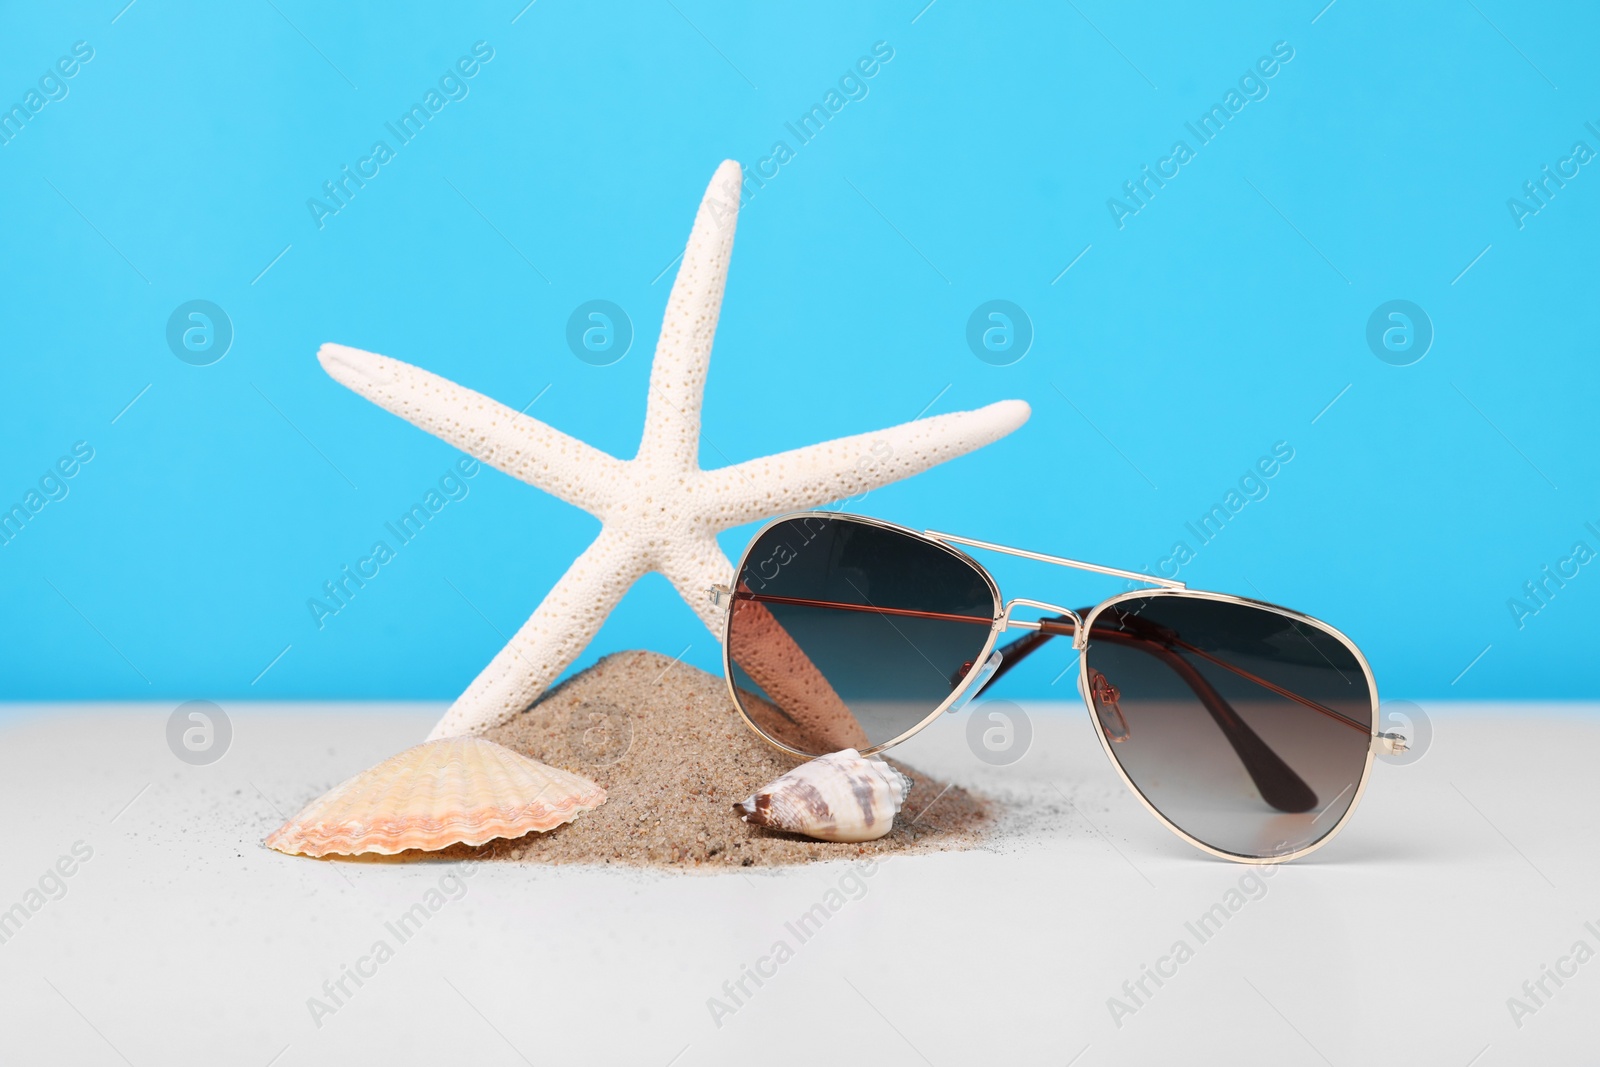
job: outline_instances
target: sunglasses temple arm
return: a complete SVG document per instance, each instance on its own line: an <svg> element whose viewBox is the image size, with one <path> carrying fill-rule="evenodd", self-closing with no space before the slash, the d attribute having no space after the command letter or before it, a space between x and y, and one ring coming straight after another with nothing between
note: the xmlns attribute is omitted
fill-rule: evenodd
<svg viewBox="0 0 1600 1067"><path fill-rule="evenodd" d="M1175 644L1244 679L1363 733L1369 732L1367 727L1345 715L1275 684L1261 677L1227 662L1187 642L1173 640ZM999 678L1018 662L1058 633L1042 627L999 648L1004 658L1002 665L990 678L990 683ZM1145 644L1152 648L1164 647L1157 642L1147 641L1137 636L1111 632L1100 634L1096 639L1116 641L1119 637L1131 638L1130 644ZM1069 637L1073 631L1072 620L1063 617L1053 620L1042 620L1064 624L1065 628L1060 634ZM1088 615L1091 609L1081 609L1079 615ZM1378 735L1387 739L1389 735Z"/></svg>
<svg viewBox="0 0 1600 1067"><path fill-rule="evenodd" d="M1302 812L1314 807L1317 801L1315 792L1238 714L1209 681L1185 659L1164 646L1135 635L1109 631L1096 634L1096 640L1103 640L1146 653L1174 672L1195 695L1213 718L1266 802L1281 812ZM990 681L990 685L1009 667L1053 636L1071 636L1076 624L1069 618L1039 619L1040 629L1001 648L1002 664Z"/></svg>
<svg viewBox="0 0 1600 1067"><path fill-rule="evenodd" d="M1174 640L1175 644L1240 677L1301 705L1326 716L1361 733L1370 733L1369 728L1341 713L1308 699L1252 673L1229 663L1187 642Z"/></svg>

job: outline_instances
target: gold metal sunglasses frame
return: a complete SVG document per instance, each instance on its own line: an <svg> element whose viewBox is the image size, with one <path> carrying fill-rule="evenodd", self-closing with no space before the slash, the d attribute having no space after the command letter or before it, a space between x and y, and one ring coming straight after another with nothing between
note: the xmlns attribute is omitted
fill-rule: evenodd
<svg viewBox="0 0 1600 1067"><path fill-rule="evenodd" d="M1347 635L1316 618L1264 601L1218 592L1190 589L1180 581L931 530L918 530L866 516L826 511L792 513L770 520L750 539L735 568L734 581L744 571L750 552L769 530L783 523L815 519L823 521L844 520L893 531L938 548L960 559L985 578L995 606L984 648L964 678L936 708L915 725L890 740L862 750L863 755L874 755L900 744L951 710L962 709L993 678L984 668L1001 634L1011 630L1036 631L1050 628L1050 621L1016 619L1012 613L1020 607L1056 612L1071 622L1072 647L1079 652L1078 690L1106 756L1128 789L1162 825L1199 850L1225 860L1254 864L1277 864L1307 855L1335 838L1355 811L1369 781L1375 755L1403 753L1407 743L1401 735L1379 732L1379 704L1375 679L1367 659ZM1371 700L1369 727L1252 675L1244 676L1312 709L1334 717L1370 734L1366 758L1352 801L1328 833L1302 848L1257 857L1220 850L1184 831L1151 803L1122 767L1094 708L1086 650L1092 626L1102 613L1120 603L1154 596L1185 597L1237 604L1265 610L1312 627L1335 639L1351 653L1365 675ZM1129 580L1153 587L1129 591L1106 598L1084 613L1052 603L1021 597L1006 600L988 569L955 546L959 545ZM725 679L730 699L752 730L770 745L795 757L810 758L816 755L787 746L762 731L745 710L734 687L730 636L734 595L729 586L716 584L706 592L724 611L722 639ZM1244 672L1189 645L1188 649L1239 675ZM1056 628L1049 632L1068 636Z"/></svg>

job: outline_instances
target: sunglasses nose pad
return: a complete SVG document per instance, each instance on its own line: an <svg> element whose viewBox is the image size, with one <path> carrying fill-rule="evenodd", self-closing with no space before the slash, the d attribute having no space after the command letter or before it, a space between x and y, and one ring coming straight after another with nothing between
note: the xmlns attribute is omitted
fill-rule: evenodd
<svg viewBox="0 0 1600 1067"><path fill-rule="evenodd" d="M1128 726L1119 704L1120 690L1098 670L1091 669L1089 673L1092 702L1099 720L1109 740L1119 742L1127 740L1130 735Z"/></svg>
<svg viewBox="0 0 1600 1067"><path fill-rule="evenodd" d="M966 707L980 692L999 668L1003 659L1002 655L997 649L978 667L976 676L965 694L948 709L948 713L955 713ZM952 683L958 685L972 668L971 662L965 664Z"/></svg>

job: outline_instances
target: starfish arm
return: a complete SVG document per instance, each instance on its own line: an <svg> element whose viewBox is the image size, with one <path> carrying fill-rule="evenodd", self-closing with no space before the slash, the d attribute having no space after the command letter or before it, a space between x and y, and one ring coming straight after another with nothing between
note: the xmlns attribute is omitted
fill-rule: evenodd
<svg viewBox="0 0 1600 1067"><path fill-rule="evenodd" d="M742 171L737 161L728 160L719 166L702 200L667 303L651 373L649 395L639 457L649 462L685 470L697 467L703 393L709 360L724 292L741 194Z"/></svg>
<svg viewBox="0 0 1600 1067"><path fill-rule="evenodd" d="M526 622L445 713L427 740L477 733L504 722L529 708L589 643L620 599L645 570L644 562L626 534L604 527L601 533L562 576Z"/></svg>
<svg viewBox="0 0 1600 1067"><path fill-rule="evenodd" d="M725 502L714 519L722 529L790 511L818 506L897 481L986 445L1016 430L1029 417L1030 409L1024 401L1008 399L971 411L951 413L768 456L704 473L702 478L709 495Z"/></svg>
<svg viewBox="0 0 1600 1067"><path fill-rule="evenodd" d="M624 462L483 395L407 363L364 351L332 343L321 346L317 358L332 378L376 404L488 464L592 513L602 512L610 499L608 488L620 475Z"/></svg>
<svg viewBox="0 0 1600 1067"><path fill-rule="evenodd" d="M711 534L666 549L660 569L718 640L723 640L726 612L741 610L743 623L734 649L739 667L767 694L767 701L750 694L746 708L757 718L786 715L798 722L812 744L828 751L868 747L870 743L856 718L813 662L764 605L751 602L713 604L707 594L711 585L731 583L734 568ZM783 732L775 720L766 727Z"/></svg>
<svg viewBox="0 0 1600 1067"><path fill-rule="evenodd" d="M667 545L660 561L660 570L718 641L722 641L725 608L712 603L709 594L710 586L731 583L734 567L713 536L708 533L679 544Z"/></svg>
<svg viewBox="0 0 1600 1067"><path fill-rule="evenodd" d="M764 604L736 600L729 609L740 615L729 649L729 657L761 693L753 693L740 684L742 706L753 722L776 737L787 738L791 744L817 752L832 752L848 748L865 749L872 745L861 724L819 668Z"/></svg>

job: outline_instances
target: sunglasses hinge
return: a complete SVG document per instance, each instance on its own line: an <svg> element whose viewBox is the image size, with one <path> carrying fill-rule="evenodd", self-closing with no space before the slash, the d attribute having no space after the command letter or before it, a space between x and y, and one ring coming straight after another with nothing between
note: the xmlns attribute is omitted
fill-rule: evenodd
<svg viewBox="0 0 1600 1067"><path fill-rule="evenodd" d="M1389 732L1387 733L1377 733L1376 738L1380 752L1387 755L1399 755L1409 750L1409 741L1402 735L1397 733Z"/></svg>

